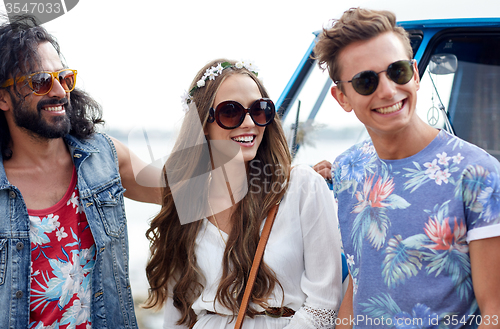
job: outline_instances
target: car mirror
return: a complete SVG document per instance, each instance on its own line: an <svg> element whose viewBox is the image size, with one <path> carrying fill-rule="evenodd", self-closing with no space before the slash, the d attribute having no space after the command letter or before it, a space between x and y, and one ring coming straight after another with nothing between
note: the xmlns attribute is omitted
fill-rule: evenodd
<svg viewBox="0 0 500 329"><path fill-rule="evenodd" d="M438 75L443 75L457 72L458 60L454 54L436 54L432 55L429 63L429 67L430 73Z"/></svg>

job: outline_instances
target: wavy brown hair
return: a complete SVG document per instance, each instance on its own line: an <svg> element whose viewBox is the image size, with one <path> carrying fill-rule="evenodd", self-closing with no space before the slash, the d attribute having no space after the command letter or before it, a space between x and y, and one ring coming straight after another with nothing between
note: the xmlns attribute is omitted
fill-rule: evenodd
<svg viewBox="0 0 500 329"><path fill-rule="evenodd" d="M413 52L407 32L401 27L396 25L396 18L395 14L389 11L382 11L359 8L351 8L343 13L340 19L334 20L332 27L323 29L314 48L314 56L318 61L319 66L323 69L327 68L329 73L330 78L334 81L341 80L341 69L338 61L341 51L354 42L368 40L386 32L394 32L401 40L406 49L409 58L413 58ZM342 83L338 86L343 90Z"/></svg>
<svg viewBox="0 0 500 329"><path fill-rule="evenodd" d="M240 69L235 68L235 62L224 59L218 59L209 63L198 72L189 89L190 91L202 77L207 69L219 63L230 62L233 66L227 68L214 80L207 80L205 86L195 90L192 101L196 106L197 111L189 110L184 120L172 154L168 159L164 167L164 176L166 183L164 191L161 211L152 221L146 235L150 242L150 257L145 271L150 285L149 296L145 303L146 308L161 307L169 296L173 298L174 305L182 314L179 324L192 325L196 320L196 316L191 308L192 304L200 296L205 281L198 267L195 253L196 241L201 225L201 220L182 225L174 201L173 190L181 188L177 182L183 182L207 172L212 169L206 153L202 147L194 146L203 142L206 137L203 132L218 89L228 76L236 74L245 74L254 80L258 87L262 97L269 97L267 92L255 74L244 68ZM223 256L222 275L216 295L216 301L237 315L260 236L260 227L270 208L280 200L286 191L291 161L291 157L280 121L277 117L266 128L255 158L250 163L248 167L247 178L257 179L260 185L251 184L245 197L237 204L231 216L232 227ZM252 302L264 308L268 306L268 300L277 284L281 287L274 272L263 262L259 269L251 297ZM197 219L206 204L206 193L200 193L199 199L195 199L191 196L189 202L192 218ZM281 186L280 190L269 193L262 185ZM246 313L252 318L257 312L251 305ZM207 191L208 181L202 181L199 191ZM195 118L190 121L190 113L195 113Z"/></svg>

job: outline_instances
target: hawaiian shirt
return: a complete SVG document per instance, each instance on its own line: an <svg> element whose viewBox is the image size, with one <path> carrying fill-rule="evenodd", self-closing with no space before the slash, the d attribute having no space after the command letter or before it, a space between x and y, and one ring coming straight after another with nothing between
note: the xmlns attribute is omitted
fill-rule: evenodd
<svg viewBox="0 0 500 329"><path fill-rule="evenodd" d="M357 144L338 157L332 167L335 197L338 203L339 219L343 244L353 284L353 300L354 320L350 323L358 327L389 328L449 328L474 327L482 321L498 323L499 318L481 318L473 290L468 242L500 235L500 164L496 159L483 150L441 130L434 140L420 152L408 158L397 160L383 160L378 157L370 140Z"/></svg>

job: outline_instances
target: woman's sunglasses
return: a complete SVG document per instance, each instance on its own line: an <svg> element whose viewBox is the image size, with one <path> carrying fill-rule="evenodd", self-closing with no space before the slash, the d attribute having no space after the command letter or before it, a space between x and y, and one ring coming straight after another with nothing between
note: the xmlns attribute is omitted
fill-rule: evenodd
<svg viewBox="0 0 500 329"><path fill-rule="evenodd" d="M17 79L17 83L27 80L29 86L32 90L34 94L38 96L42 96L48 94L52 89L54 83L54 79L57 79L63 88L66 92L70 92L74 90L76 84L76 80L77 70L68 69L64 69L59 71L54 72L50 72L46 71L38 72ZM14 79L8 79L1 87L3 88L8 87L14 84Z"/></svg>
<svg viewBox="0 0 500 329"><path fill-rule="evenodd" d="M353 89L361 95L369 95L375 92L378 86L379 80L379 73L386 72L388 77L397 84L402 85L408 83L413 76L414 72L413 66L414 60L400 60L389 65L387 69L379 72L378 73L370 70L361 72L357 74L349 81L333 81L337 84L342 83L352 83Z"/></svg>
<svg viewBox="0 0 500 329"><path fill-rule="evenodd" d="M208 122L211 123L215 121L217 122L219 126L225 129L234 129L240 126L243 122L247 113L249 113L251 118L256 125L262 127L271 123L275 116L275 107L273 102L267 98L263 98L255 101L248 109L244 108L241 104L235 101L225 101L218 104L216 108L210 108Z"/></svg>

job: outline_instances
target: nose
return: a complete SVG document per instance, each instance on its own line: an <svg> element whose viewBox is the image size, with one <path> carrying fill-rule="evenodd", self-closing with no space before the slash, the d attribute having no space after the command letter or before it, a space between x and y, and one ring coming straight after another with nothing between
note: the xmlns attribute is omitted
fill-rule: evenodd
<svg viewBox="0 0 500 329"><path fill-rule="evenodd" d="M387 75L385 72L379 74L379 83L376 91L379 97L382 98L386 98L391 99L397 92L396 87L396 83L391 80Z"/></svg>
<svg viewBox="0 0 500 329"><path fill-rule="evenodd" d="M251 128L255 126L255 124L249 113L246 113L244 120L241 125L240 127L249 128Z"/></svg>
<svg viewBox="0 0 500 329"><path fill-rule="evenodd" d="M51 90L48 95L50 97L52 97L63 98L67 96L67 92L63 87L59 81L58 79L53 79L53 85Z"/></svg>

